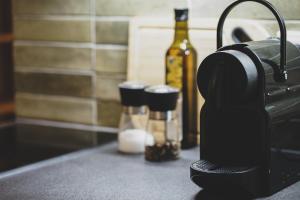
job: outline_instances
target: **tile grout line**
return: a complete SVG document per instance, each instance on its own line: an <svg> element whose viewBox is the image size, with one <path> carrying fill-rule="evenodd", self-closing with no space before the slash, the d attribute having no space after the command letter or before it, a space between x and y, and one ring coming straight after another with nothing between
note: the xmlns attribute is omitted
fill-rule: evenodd
<svg viewBox="0 0 300 200"><path fill-rule="evenodd" d="M90 97L71 96L63 95L54 94L36 93L22 91L18 91L16 94L17 98L19 96L27 98L33 98L36 100L38 100L42 98L52 101L57 101L63 99L70 102L89 103L93 103L93 102Z"/></svg>
<svg viewBox="0 0 300 200"><path fill-rule="evenodd" d="M96 12L95 3L96 5L95 0L90 0L90 13L91 11L90 20L91 41L92 53L91 58L92 70L95 70L96 68L96 41L96 27L95 14Z"/></svg>
<svg viewBox="0 0 300 200"><path fill-rule="evenodd" d="M19 66L15 66L15 72L39 73L56 74L73 75L91 75L95 74L90 70L88 69L84 69L64 68L57 68L45 67L41 67L35 66L37 67L27 66L23 66L17 65Z"/></svg>
<svg viewBox="0 0 300 200"><path fill-rule="evenodd" d="M39 14L16 14L13 19L14 20L35 20L40 21L44 20L55 21L68 21L89 20L90 16L88 15L59 15Z"/></svg>
<svg viewBox="0 0 300 200"><path fill-rule="evenodd" d="M96 13L96 8L94 0L90 0L90 15L66 15L52 14L54 15L48 14L15 14L13 18L13 20L59 20L71 21L80 20L90 20L90 18L93 14L93 18L97 21L130 21L128 20L132 17L128 16L97 16Z"/></svg>
<svg viewBox="0 0 300 200"><path fill-rule="evenodd" d="M14 41L14 46L29 46L46 47L53 47L70 48L91 48L92 46L90 42L85 43L71 42L66 42L48 41L42 41L24 40L18 40Z"/></svg>
<svg viewBox="0 0 300 200"><path fill-rule="evenodd" d="M49 47L76 48L93 48L98 49L117 50L127 50L128 48L128 46L126 45L112 44L94 44L91 42L86 43L70 42L66 42L48 41L44 41L24 40L17 40L15 41L14 42L14 46L34 46L45 47Z"/></svg>
<svg viewBox="0 0 300 200"><path fill-rule="evenodd" d="M37 73L54 74L73 75L86 75L91 76L94 78L96 78L96 76L95 72L89 69L84 69L64 68L43 67L35 66L36 67L29 66L25 66L17 65L19 66L15 66L15 72L26 73ZM110 76L119 77L127 77L125 76L127 75L122 72L109 72L101 71L101 75L100 73L99 76L104 77L112 77Z"/></svg>
<svg viewBox="0 0 300 200"><path fill-rule="evenodd" d="M94 73L94 74L92 77L92 95L95 101L93 104L93 122L94 124L98 124L98 108L96 94L96 86L97 82L96 67L97 62L96 59L96 45L97 41L96 30L96 0L90 0L90 18L91 44L92 47L91 52L91 68Z"/></svg>

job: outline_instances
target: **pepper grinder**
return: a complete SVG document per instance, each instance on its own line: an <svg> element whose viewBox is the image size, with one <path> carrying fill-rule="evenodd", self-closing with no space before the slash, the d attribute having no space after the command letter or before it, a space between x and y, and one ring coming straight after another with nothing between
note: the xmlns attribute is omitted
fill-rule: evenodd
<svg viewBox="0 0 300 200"><path fill-rule="evenodd" d="M149 114L147 126L147 133L145 145L145 159L149 161L161 161L174 160L179 158L180 150L181 148L180 143L182 139L182 133L179 129L179 124L178 115L176 112L176 106L179 94L179 90L170 86L162 85L157 86L153 86L145 89L146 100L150 111Z"/></svg>

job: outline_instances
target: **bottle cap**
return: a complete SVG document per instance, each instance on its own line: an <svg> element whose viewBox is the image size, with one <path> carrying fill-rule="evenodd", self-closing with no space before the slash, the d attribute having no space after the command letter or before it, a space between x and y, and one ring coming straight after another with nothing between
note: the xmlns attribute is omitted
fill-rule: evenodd
<svg viewBox="0 0 300 200"><path fill-rule="evenodd" d="M135 107L146 105L145 98L145 91L146 85L138 82L128 81L120 84L119 83L119 88L121 100L122 105L127 106L137 106Z"/></svg>
<svg viewBox="0 0 300 200"><path fill-rule="evenodd" d="M187 21L188 19L188 15L189 11L186 7L186 9L174 9L175 13L175 20L178 21Z"/></svg>
<svg viewBox="0 0 300 200"><path fill-rule="evenodd" d="M145 91L147 103L148 106L151 111L161 111L159 112L170 111L175 110L179 94L179 90L175 88L165 85L156 85L158 86L154 86L146 88Z"/></svg>

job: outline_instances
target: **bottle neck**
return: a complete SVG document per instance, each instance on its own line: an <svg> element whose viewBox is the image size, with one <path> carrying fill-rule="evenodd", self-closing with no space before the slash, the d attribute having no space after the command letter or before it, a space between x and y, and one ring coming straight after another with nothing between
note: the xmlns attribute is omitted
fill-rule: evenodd
<svg viewBox="0 0 300 200"><path fill-rule="evenodd" d="M174 40L175 44L177 42L181 42L185 40L189 41L188 25L188 21L176 21L175 28L175 33Z"/></svg>

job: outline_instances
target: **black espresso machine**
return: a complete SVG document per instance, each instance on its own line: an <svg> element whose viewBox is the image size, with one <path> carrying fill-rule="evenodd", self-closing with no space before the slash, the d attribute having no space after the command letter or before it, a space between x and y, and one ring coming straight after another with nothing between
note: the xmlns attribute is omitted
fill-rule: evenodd
<svg viewBox="0 0 300 200"><path fill-rule="evenodd" d="M286 40L286 30L284 20L278 12L267 0L239 0L231 4L224 12L220 18L217 29L217 51L205 58L198 69L197 78L198 88L205 101L200 113L200 133L201 137L200 148L200 160L192 164L190 168L190 176L192 181L204 189L232 192L241 191L256 196L268 196L300 180L300 47ZM256 2L269 8L275 16L279 24L282 38L272 38L265 40L236 44L222 47L222 35L225 19L232 9L239 4L248 1Z"/></svg>

